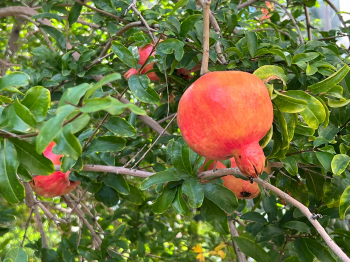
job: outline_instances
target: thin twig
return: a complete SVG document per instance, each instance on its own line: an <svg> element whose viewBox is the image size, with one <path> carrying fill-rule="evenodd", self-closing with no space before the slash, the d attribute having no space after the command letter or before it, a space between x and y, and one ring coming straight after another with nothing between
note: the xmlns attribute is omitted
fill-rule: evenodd
<svg viewBox="0 0 350 262"><path fill-rule="evenodd" d="M177 114L176 113L172 114L156 122L159 124L160 124L170 119L175 115Z"/></svg>
<svg viewBox="0 0 350 262"><path fill-rule="evenodd" d="M68 221L71 215L74 211L77 206L78 206L82 199L85 195L89 187L89 185L83 192L79 199L76 202L71 211L66 218L66 221Z"/></svg>
<svg viewBox="0 0 350 262"><path fill-rule="evenodd" d="M308 40L311 41L312 39L311 24L309 11L307 6L305 5L307 4L303 4L306 20L307 30L308 36Z"/></svg>
<svg viewBox="0 0 350 262"><path fill-rule="evenodd" d="M209 23L210 18L209 15L210 10L211 0L204 0L203 3L203 54L200 75L203 75L209 72L208 68L209 58L209 36L210 32Z"/></svg>
<svg viewBox="0 0 350 262"><path fill-rule="evenodd" d="M149 26L147 22L138 10L135 2L130 5L130 6L133 10L139 17L146 28L147 28L148 32L152 39L154 43L156 43L156 39L152 32L150 27Z"/></svg>
<svg viewBox="0 0 350 262"><path fill-rule="evenodd" d="M304 44L304 40L302 34L302 33L296 21L293 16L285 6L274 0L269 0L269 2L271 2L278 6L280 6L283 10L284 8L285 13L287 14L294 25L298 33L299 37L300 44ZM260 0L258 1L262 1L264 0Z"/></svg>
<svg viewBox="0 0 350 262"><path fill-rule="evenodd" d="M160 134L159 135L156 140L152 143L150 147L143 155L134 165L132 168L133 169L147 154L157 142L162 136L164 132ZM177 114L176 114L167 125L164 129L164 131L167 129L174 120L176 118Z"/></svg>
<svg viewBox="0 0 350 262"><path fill-rule="evenodd" d="M279 262L283 261L282 260L282 258L284 254L284 252L286 245L288 242L286 239L282 248L282 251L280 253Z"/></svg>
<svg viewBox="0 0 350 262"><path fill-rule="evenodd" d="M96 128L93 133L85 143L82 149L83 152L84 150L90 142L97 132L98 130L102 125L106 119L109 115L109 113L106 113L106 115L104 117L100 122Z"/></svg>
<svg viewBox="0 0 350 262"><path fill-rule="evenodd" d="M36 220L37 224L39 228L40 233L42 240L42 247L44 248L48 248L47 240L46 235L44 230L42 221L36 204L33 206Z"/></svg>
<svg viewBox="0 0 350 262"><path fill-rule="evenodd" d="M66 221L55 217L42 203L38 201L38 202L35 203L43 210L44 214L50 218L52 220L56 222L56 224L60 223L67 224L67 222Z"/></svg>
<svg viewBox="0 0 350 262"><path fill-rule="evenodd" d="M232 240L233 244L236 254L238 262L247 262L247 260L244 254L240 249L236 243ZM239 236L238 232L236 228L233 220L229 220L228 223L230 231L230 233L233 240L234 237L238 237Z"/></svg>
<svg viewBox="0 0 350 262"><path fill-rule="evenodd" d="M22 243L21 244L22 249L23 247L26 236L30 221L32 217L32 215L34 211L34 210L32 207L30 210L30 214L28 219L26 223L25 231L23 237Z"/></svg>
<svg viewBox="0 0 350 262"><path fill-rule="evenodd" d="M125 168L139 155L147 145L146 143L131 159L122 167Z"/></svg>

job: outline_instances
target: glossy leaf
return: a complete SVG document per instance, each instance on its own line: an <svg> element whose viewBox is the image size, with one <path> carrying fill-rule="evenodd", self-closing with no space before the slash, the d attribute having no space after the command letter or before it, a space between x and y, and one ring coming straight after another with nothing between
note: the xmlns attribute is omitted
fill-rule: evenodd
<svg viewBox="0 0 350 262"><path fill-rule="evenodd" d="M227 216L223 210L214 203L208 199L206 197L203 201L203 204L201 208L201 213L205 220L211 224L213 226L214 230L221 234L225 234L224 235L228 234L229 230Z"/></svg>
<svg viewBox="0 0 350 262"><path fill-rule="evenodd" d="M344 191L341 196L340 200L339 209L340 218L344 220L345 220L345 215L347 214L350 207L350 186L348 186Z"/></svg>
<svg viewBox="0 0 350 262"><path fill-rule="evenodd" d="M147 103L156 103L160 101L160 98L156 91L155 91L150 87L150 81L147 75L132 75L129 79L129 85L130 89L135 96L140 100Z"/></svg>
<svg viewBox="0 0 350 262"><path fill-rule="evenodd" d="M258 44L258 39L256 33L253 31L247 31L245 34L249 52L252 58L256 52Z"/></svg>
<svg viewBox="0 0 350 262"><path fill-rule="evenodd" d="M182 215L184 215L188 214L189 210L189 209L182 195L182 191L181 188L178 188L178 190L176 194L175 198L172 204L173 207L175 211Z"/></svg>
<svg viewBox="0 0 350 262"><path fill-rule="evenodd" d="M281 159L281 163L282 162L284 167L288 172L290 174L294 176L296 176L298 173L298 166L296 161L293 157L289 156L285 157L287 158Z"/></svg>
<svg viewBox="0 0 350 262"><path fill-rule="evenodd" d="M0 78L0 90L2 90L9 87L16 87L25 86L27 85L29 80L29 76L26 74L22 72L14 72L9 74L8 74Z"/></svg>
<svg viewBox="0 0 350 262"><path fill-rule="evenodd" d="M23 200L25 196L24 187L19 181L16 174L19 163L17 157L15 146L6 140L1 140L0 143L0 193L4 199L10 203L17 203Z"/></svg>
<svg viewBox="0 0 350 262"><path fill-rule="evenodd" d="M104 137L100 137L94 138L91 142L91 143L86 149L83 154L87 153L86 154L93 152L118 152L125 148L126 140L123 138L118 137L114 136L102 136Z"/></svg>
<svg viewBox="0 0 350 262"><path fill-rule="evenodd" d="M129 186L130 190L130 193L128 194L123 196L123 198L136 205L142 205L144 202L145 198L143 194L138 187L136 187L130 184Z"/></svg>
<svg viewBox="0 0 350 262"><path fill-rule="evenodd" d="M271 65L266 65L264 66L263 66L254 71L253 75L257 76L258 77L262 80L268 79L268 78L272 77L276 77L282 81L283 81L284 85L286 85L287 81L287 77L285 74L283 69L277 66Z"/></svg>
<svg viewBox="0 0 350 262"><path fill-rule="evenodd" d="M38 154L36 150L34 145L27 142L26 141L15 138L9 138L10 141L16 148L18 159L21 165L22 165L31 173L38 175L48 175L54 172L54 166L52 162L42 154Z"/></svg>
<svg viewBox="0 0 350 262"><path fill-rule="evenodd" d="M247 238L243 237L233 237L232 239L238 246L243 253L248 256L251 257L257 261L267 262L271 262L271 260L269 256L263 248L259 245L255 243L251 240Z"/></svg>
<svg viewBox="0 0 350 262"><path fill-rule="evenodd" d="M188 31L193 29L194 26L197 21L202 18L202 16L201 14L197 14L195 15L191 15L185 18L183 22L181 23L180 34L181 37L185 37L186 36Z"/></svg>
<svg viewBox="0 0 350 262"><path fill-rule="evenodd" d="M277 93L277 96L275 100L274 98L274 102L279 110L283 112L290 113L298 113L304 110L307 106L307 102L304 100L298 99L279 93Z"/></svg>
<svg viewBox="0 0 350 262"><path fill-rule="evenodd" d="M310 86L308 88L311 92L316 94L323 93L328 91L337 84L346 76L349 71L349 67L348 65L344 65L342 68L326 79Z"/></svg>
<svg viewBox="0 0 350 262"><path fill-rule="evenodd" d="M152 211L157 214L161 214L165 212L174 200L177 191L177 187L170 189L166 186L163 189L162 193L161 193L153 204L152 207Z"/></svg>
<svg viewBox="0 0 350 262"><path fill-rule="evenodd" d="M305 238L304 241L305 241L308 248L315 256L319 261L326 262L336 262L336 259L334 259L328 250L329 249L325 246L324 246L318 241L311 238Z"/></svg>
<svg viewBox="0 0 350 262"><path fill-rule="evenodd" d="M197 208L201 206L204 198L204 191L202 185L198 182L197 178L194 178L194 177L185 181L182 186L182 193L186 194L188 198L188 202L191 207L193 208Z"/></svg>
<svg viewBox="0 0 350 262"><path fill-rule="evenodd" d="M291 221L289 222L285 224L284 223L284 227L295 230L299 231L297 232L307 233L311 234L311 233L310 229L308 225L302 222L298 221Z"/></svg>
<svg viewBox="0 0 350 262"><path fill-rule="evenodd" d="M317 99L306 93L302 91L297 90L289 91L285 93L288 95L297 99L303 100L307 102L307 106L304 110L300 112L300 114L308 125L313 129L317 129L319 125L320 124L325 121L326 115L323 105Z"/></svg>
<svg viewBox="0 0 350 262"><path fill-rule="evenodd" d="M78 104L81 98L90 87L90 85L86 83L73 87L67 89L62 96L58 105L58 107L60 107L65 105L68 103L76 105Z"/></svg>
<svg viewBox="0 0 350 262"><path fill-rule="evenodd" d="M28 256L25 250L26 249L24 249L20 247L15 247L13 248L7 252L6 256L4 261L8 260L8 262L27 262L28 260Z"/></svg>
<svg viewBox="0 0 350 262"><path fill-rule="evenodd" d="M114 81L121 79L121 75L118 73L113 73L104 77L99 81L88 89L84 98L84 101L88 99L95 91L102 87L102 86ZM82 87L80 87L83 89L86 89ZM80 93L79 91L76 92Z"/></svg>
<svg viewBox="0 0 350 262"><path fill-rule="evenodd" d="M172 181L178 181L182 179L176 174L176 172L168 170L166 170L164 171L158 172L155 174L151 176L150 176L143 181L141 185L141 190L144 190L156 184L159 184Z"/></svg>
<svg viewBox="0 0 350 262"><path fill-rule="evenodd" d="M27 92L26 95L22 101L21 100L21 104L25 106L34 116L37 122L41 122L45 117L48 110L50 106L51 98L49 90L40 86L30 88Z"/></svg>
<svg viewBox="0 0 350 262"><path fill-rule="evenodd" d="M107 129L116 134L123 137L128 137L136 135L136 129L125 120L123 118L117 117L111 117L104 125Z"/></svg>
<svg viewBox="0 0 350 262"><path fill-rule="evenodd" d="M79 159L78 158L82 153L82 149L80 144L77 138L73 135L71 131L72 127L67 125L62 130L55 138L54 140L56 143L56 150L60 152L66 156L68 156L75 160Z"/></svg>
<svg viewBox="0 0 350 262"><path fill-rule="evenodd" d="M126 47L119 43L113 40L111 48L113 52L117 55L120 60L128 66L133 68L137 69L137 62L133 55L132 54Z"/></svg>
<svg viewBox="0 0 350 262"><path fill-rule="evenodd" d="M335 175L339 175L344 172L350 161L350 157L348 155L342 154L337 154L339 155L335 155L331 163L331 167L332 171Z"/></svg>
<svg viewBox="0 0 350 262"><path fill-rule="evenodd" d="M294 245L295 250L298 257L300 261L311 262L312 262L315 256L313 254L308 248L308 247L305 240L303 238L299 238L295 240Z"/></svg>
<svg viewBox="0 0 350 262"><path fill-rule="evenodd" d="M232 191L225 187L221 185L208 183L207 184L203 184L204 194L205 197L210 200L217 205L223 210L229 214L229 215L233 215L235 210L238 206L238 202L236 196Z"/></svg>

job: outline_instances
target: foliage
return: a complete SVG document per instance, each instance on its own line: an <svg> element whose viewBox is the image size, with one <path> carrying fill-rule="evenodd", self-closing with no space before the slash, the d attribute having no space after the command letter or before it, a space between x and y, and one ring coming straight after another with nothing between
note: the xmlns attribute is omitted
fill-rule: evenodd
<svg viewBox="0 0 350 262"><path fill-rule="evenodd" d="M191 261L209 258L213 261L237 261L233 242L247 255L257 261L338 261L337 256L331 251L307 218L297 209L270 192L252 200L237 200L234 194L222 186L222 179L198 180L197 175L205 159L194 152L184 143L174 117L178 102L184 92L199 76L199 71L192 72L190 78L179 74L179 69L191 70L202 61L203 26L202 13L194 0L166 1L145 1L134 7L131 0L102 0L84 1L87 5L96 7L97 11L71 0L25 1L4 1L0 4L0 138L0 261L76 261L80 257L90 261ZM210 71L239 70L249 72L266 81L274 109L274 121L271 130L261 141L268 163L279 164L269 182L308 207L311 212L322 215L319 221L346 254L350 255L348 225L350 201L350 153L350 91L349 50L336 44L337 35L350 34L345 21L345 27L327 32L312 28L312 34L308 36L304 8L318 5L317 1L289 0L273 6L261 0L243 8L240 4L253 1L223 0L212 2L211 9L221 31L210 30ZM70 196L81 204L72 206L59 197L53 199L37 198L58 219L69 218L66 225L41 213L47 240L47 248L29 209L24 205L25 193L23 183L30 181L33 175L48 175L55 171L54 166L42 153L51 141L55 142L54 152L63 155L61 169L64 173L71 169L69 180L82 182L82 186ZM155 62L152 70L161 80L151 82L147 75L136 74L127 80L121 76L131 68L139 69L137 48L153 42L135 9L139 11L157 38L163 39L155 48L156 55L148 58L147 63ZM236 221L239 236L231 238L228 220ZM136 170L156 174L146 178L131 174ZM288 12L297 22L287 19L285 10L280 7L286 5ZM100 239L100 244L87 226L91 226ZM84 216L70 215L73 207ZM98 170L99 165L110 167L109 171ZM111 167L125 167L115 173Z"/></svg>

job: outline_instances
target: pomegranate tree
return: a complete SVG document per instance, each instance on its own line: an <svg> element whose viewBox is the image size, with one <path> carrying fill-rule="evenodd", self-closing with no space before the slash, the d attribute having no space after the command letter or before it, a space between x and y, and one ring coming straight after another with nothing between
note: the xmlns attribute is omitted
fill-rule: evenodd
<svg viewBox="0 0 350 262"><path fill-rule="evenodd" d="M257 77L249 73L237 71L218 71L208 73L202 76L189 87L180 99L178 110L178 124L183 137L190 148L199 154L209 159L222 160L234 157L238 167L243 173L249 177L256 177L263 172L265 157L262 149L259 144L259 140L263 138L270 128L273 120L273 107L265 84Z"/></svg>

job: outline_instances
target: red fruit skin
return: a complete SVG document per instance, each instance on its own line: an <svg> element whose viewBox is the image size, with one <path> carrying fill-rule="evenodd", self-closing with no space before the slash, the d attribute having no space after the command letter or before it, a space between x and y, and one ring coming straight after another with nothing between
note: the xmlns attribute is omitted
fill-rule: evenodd
<svg viewBox="0 0 350 262"><path fill-rule="evenodd" d="M70 193L76 188L76 186L80 185L80 181L70 181L69 176L70 170L66 174L60 171L56 171L48 176L37 176L33 178L33 180L29 182L34 192L41 196L48 197L54 197ZM54 165L61 165L60 158L64 155L57 155L52 152L52 148L55 146L56 142L51 142L48 146L43 152L44 156L48 158L52 161Z"/></svg>
<svg viewBox="0 0 350 262"><path fill-rule="evenodd" d="M234 177L233 175L228 175L221 178L225 181L223 185L229 189L235 194L238 199L249 199L254 198L259 196L261 192L259 187L257 183L256 182L250 183L250 181L246 181L242 179ZM227 167L222 163L218 161L217 160L216 168L219 169L223 169ZM236 167L236 163L234 158L231 158L231 168L232 168ZM214 169L215 161L208 167L208 171ZM204 164L199 170L201 172L205 171L204 170ZM209 161L208 158L205 162L205 163Z"/></svg>
<svg viewBox="0 0 350 262"><path fill-rule="evenodd" d="M142 66L146 61L148 57L152 51L153 47L153 45L149 44L147 45L138 49L140 58L138 62L138 64ZM136 75L138 72L139 71L131 67L131 69L127 71L124 75L124 77L125 79L129 79L132 75ZM161 80L160 79L156 74L155 72L151 72L147 74L150 80L155 81ZM153 64L155 63L148 63L141 72L141 74L143 74L152 69L153 69ZM153 57L155 54L155 52L153 52L152 55Z"/></svg>
<svg viewBox="0 0 350 262"><path fill-rule="evenodd" d="M52 161L54 165L59 165L61 164L60 159L63 155L57 155L52 152L52 148L57 144L54 142L50 142L50 143L44 151L43 154L44 156Z"/></svg>
<svg viewBox="0 0 350 262"><path fill-rule="evenodd" d="M80 181L70 181L68 178L70 171L64 173L60 171L57 171L48 176L38 176L34 177L32 181L29 182L34 192L44 197L54 197L63 195L72 192L76 187L76 186L80 185Z"/></svg>
<svg viewBox="0 0 350 262"><path fill-rule="evenodd" d="M181 98L179 103L177 120L181 132L184 139L191 149L203 156L209 159L220 160L228 159L234 157L240 171L249 177L256 177L262 173L264 165L265 157L261 147L259 145L259 140L263 138L270 128L273 120L273 107L265 84L257 77L249 73L237 71L217 71L208 73L195 81L186 91Z"/></svg>

